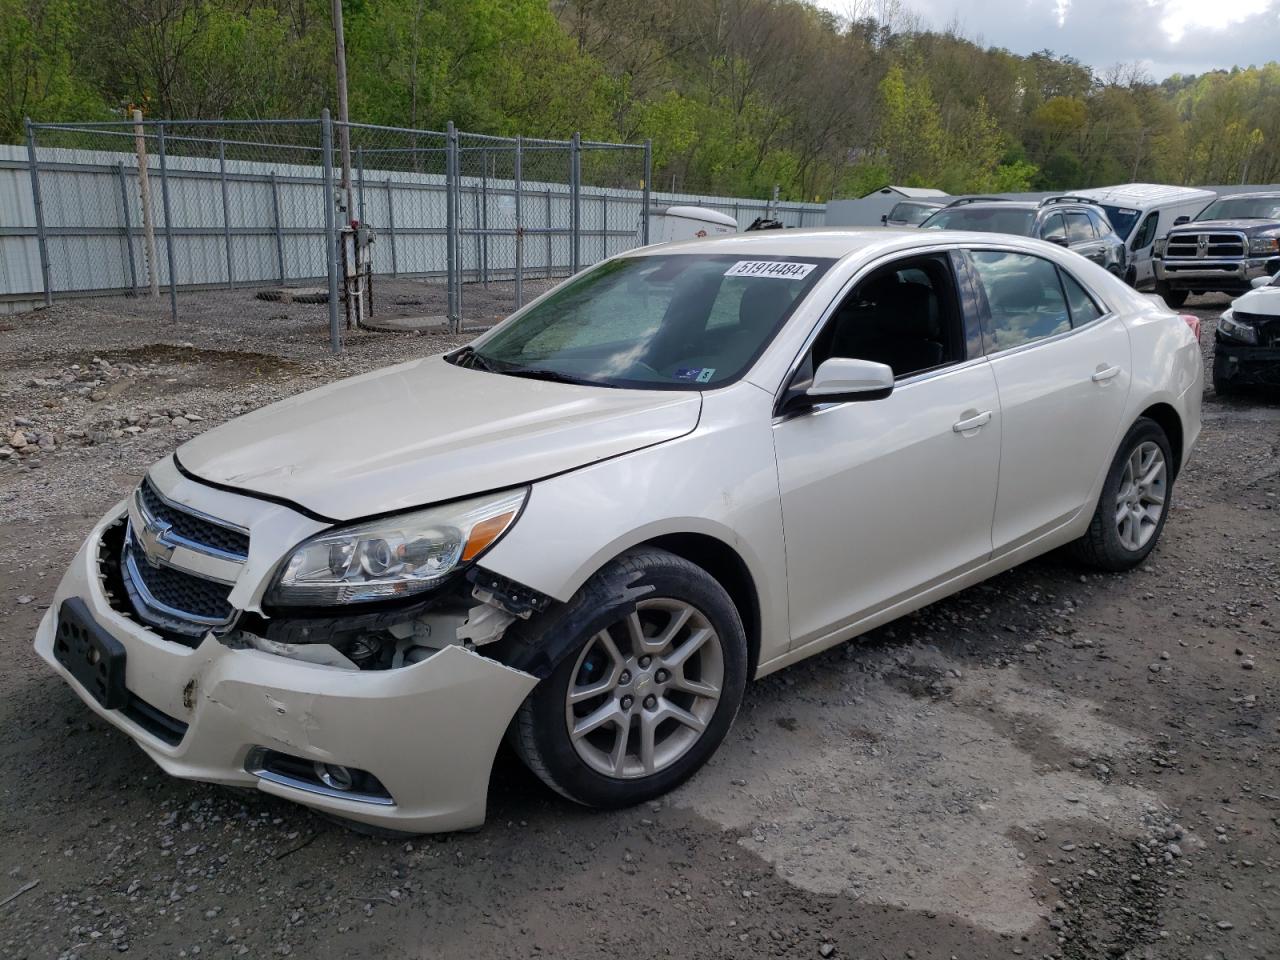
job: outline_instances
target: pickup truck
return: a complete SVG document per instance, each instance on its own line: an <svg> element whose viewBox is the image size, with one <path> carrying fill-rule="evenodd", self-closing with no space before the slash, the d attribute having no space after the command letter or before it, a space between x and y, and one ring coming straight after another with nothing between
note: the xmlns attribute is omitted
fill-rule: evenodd
<svg viewBox="0 0 1280 960"><path fill-rule="evenodd" d="M1250 291L1252 280L1280 273L1280 192L1228 195L1211 203L1192 220L1171 229L1156 255L1156 290L1171 308L1179 308L1190 294L1217 292L1235 296Z"/></svg>

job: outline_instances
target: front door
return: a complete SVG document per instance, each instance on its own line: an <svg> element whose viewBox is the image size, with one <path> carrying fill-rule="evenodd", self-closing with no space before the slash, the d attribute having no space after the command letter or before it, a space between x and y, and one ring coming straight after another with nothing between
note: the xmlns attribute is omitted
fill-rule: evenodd
<svg viewBox="0 0 1280 960"><path fill-rule="evenodd" d="M970 255L987 303L987 349L999 393L1003 418L999 487L992 534L993 548L998 554L1036 539L1095 506L1091 500L1096 482L1111 462L1121 429L1131 377L1130 339L1122 320L1106 310L1070 273L1046 259L1021 253L974 250Z"/></svg>
<svg viewBox="0 0 1280 960"><path fill-rule="evenodd" d="M984 562L989 557L999 460L1001 421L994 376L979 347L967 349L953 272L946 256L897 261L865 278L841 303L815 341L801 369L813 369L829 356L850 356L889 364L895 370L895 388L888 398L826 405L775 421L774 438L782 502L793 647L806 644Z"/></svg>

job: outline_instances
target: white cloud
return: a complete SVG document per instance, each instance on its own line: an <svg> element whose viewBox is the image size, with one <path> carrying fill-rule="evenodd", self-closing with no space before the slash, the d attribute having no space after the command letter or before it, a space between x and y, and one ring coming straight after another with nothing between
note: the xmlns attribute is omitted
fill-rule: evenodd
<svg viewBox="0 0 1280 960"><path fill-rule="evenodd" d="M1272 5L1271 0L1234 0L1230 3L1212 4L1199 0L1146 0L1147 7L1152 11L1152 16L1158 19L1162 30L1172 44L1180 44L1188 32L1204 30L1222 32L1253 17L1267 13Z"/></svg>

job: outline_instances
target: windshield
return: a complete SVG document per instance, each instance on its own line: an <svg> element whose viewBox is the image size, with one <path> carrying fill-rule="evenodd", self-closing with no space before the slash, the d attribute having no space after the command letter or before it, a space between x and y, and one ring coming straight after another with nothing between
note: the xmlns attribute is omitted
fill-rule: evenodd
<svg viewBox="0 0 1280 960"><path fill-rule="evenodd" d="M834 261L828 258L746 257L738 255L647 255L607 261L564 286L451 359L456 363L506 374L617 387L672 389L703 389L722 385L738 378L764 349L795 307Z"/></svg>
<svg viewBox="0 0 1280 960"><path fill-rule="evenodd" d="M1028 236L1031 232L1036 212L1023 208L1007 208L1000 206L969 206L946 208L937 212L921 226L926 229L947 229L1010 234Z"/></svg>
<svg viewBox="0 0 1280 960"><path fill-rule="evenodd" d="M1116 234L1123 240L1127 240L1139 218L1141 211L1133 208L1122 207L1108 204L1099 204L1106 214L1108 219Z"/></svg>
<svg viewBox="0 0 1280 960"><path fill-rule="evenodd" d="M933 205L907 202L899 202L890 213L888 219L895 222L900 222L910 225L920 224L939 208Z"/></svg>
<svg viewBox="0 0 1280 960"><path fill-rule="evenodd" d="M1267 197L1227 197L1216 200L1198 214L1195 220L1242 219L1280 219L1280 195Z"/></svg>

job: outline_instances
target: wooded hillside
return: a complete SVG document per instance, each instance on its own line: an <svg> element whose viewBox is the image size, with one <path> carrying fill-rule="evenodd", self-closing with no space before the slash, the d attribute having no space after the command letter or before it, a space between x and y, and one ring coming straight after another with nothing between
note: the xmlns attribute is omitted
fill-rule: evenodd
<svg viewBox="0 0 1280 960"><path fill-rule="evenodd" d="M1135 67L1094 70L1069 57L982 48L953 32L922 31L901 12L886 23L865 15L843 20L797 0L551 0L346 0L345 13L353 120L439 129L451 118L466 131L558 137L579 130L594 140L653 138L657 187L763 196L778 182L787 199L819 200L857 194L886 182L940 187L952 192L1067 188L1136 180L1195 183L1280 181L1280 63L1153 82ZM117 118L132 103L154 117L188 118L313 116L333 102L332 38L327 0L0 0L0 141L20 142L24 115L43 121Z"/></svg>

